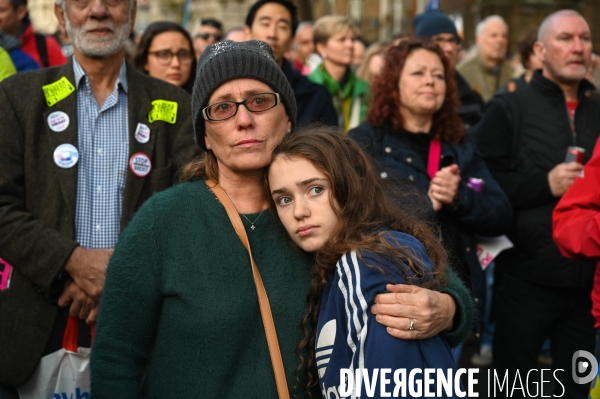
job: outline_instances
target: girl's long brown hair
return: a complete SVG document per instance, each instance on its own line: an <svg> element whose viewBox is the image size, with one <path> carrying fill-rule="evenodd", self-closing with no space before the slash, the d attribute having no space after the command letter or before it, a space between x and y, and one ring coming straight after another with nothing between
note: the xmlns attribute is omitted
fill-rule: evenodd
<svg viewBox="0 0 600 399"><path fill-rule="evenodd" d="M454 72L440 47L432 41L421 39L410 39L401 42L398 46L390 46L384 55L384 66L381 73L372 85L372 96L373 100L367 114L367 121L375 126L381 126L389 121L395 130L403 129L404 121L400 112L400 106L399 79L407 58L415 50L422 49L432 52L440 58L444 67L444 77L446 85L446 91L443 105L433 116L433 123L432 127L436 133L436 137L445 142L461 143L465 137L465 129L456 111L460 104L458 97L458 91L454 76Z"/></svg>
<svg viewBox="0 0 600 399"><path fill-rule="evenodd" d="M399 272L404 275L408 283L418 283L425 287L443 287L445 283L444 271L447 259L446 253L432 226L416 216L419 212L415 210L404 210L395 203L408 194L395 192L390 188L385 189L370 159L354 141L329 127L310 126L287 136L274 152L274 159L280 158L289 159L300 158L308 160L318 169L325 174L331 183L331 204L338 217L338 223L327 242L315 255L315 266L312 271L311 288L307 298L308 311L301 323L304 336L295 349L301 361L296 371L296 381L300 385L300 372L305 369L309 380L306 389L318 383L315 355L315 338L322 293L330 273L334 272L337 262L343 254L355 250L360 258L362 251L367 250L398 265ZM422 261L408 248L404 248L387 235L384 230L394 230L412 235L423 244L434 266L434 272L424 273ZM271 209L276 212L275 204L268 193ZM395 196L393 201L390 192ZM308 353L307 358L302 353Z"/></svg>

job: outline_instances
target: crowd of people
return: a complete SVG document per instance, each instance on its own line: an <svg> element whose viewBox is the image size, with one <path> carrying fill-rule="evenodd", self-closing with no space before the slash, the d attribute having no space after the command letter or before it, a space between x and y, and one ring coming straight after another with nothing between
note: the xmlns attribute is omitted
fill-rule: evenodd
<svg viewBox="0 0 600 399"><path fill-rule="evenodd" d="M76 335L76 347L90 348L89 365L80 372L90 381L76 392L91 398L180 397L342 397L341 369L442 369L448 378L461 360L465 340L474 340L480 349L466 362L523 378L522 389L509 395L528 397L529 371L538 368L538 357L548 350L559 384L552 385L553 393L566 398L587 398L591 384L578 382L574 353L585 350L600 359L600 288L598 219L600 212L600 100L593 84L595 71L590 28L582 15L570 9L554 12L519 41L519 68L506 57L509 27L500 15L487 16L476 25L476 45L466 53L460 49L462 39L453 21L439 9L415 15L411 35L400 34L391 42L364 43L353 19L335 14L300 23L295 5L287 0L259 0L250 7L244 25L225 32L221 21L203 18L188 31L173 21L152 22L138 39L132 35L137 7L135 0L56 0L55 11L62 34L60 40L33 32L24 0L0 0L0 85L0 399L62 397L45 375L46 360L64 348L68 333ZM511 247L484 259L486 244L508 238ZM376 382L376 397L384 397L384 380ZM411 381L408 388L413 396L420 382ZM444 390L433 381L431 391ZM459 396L445 389L443 397Z"/></svg>

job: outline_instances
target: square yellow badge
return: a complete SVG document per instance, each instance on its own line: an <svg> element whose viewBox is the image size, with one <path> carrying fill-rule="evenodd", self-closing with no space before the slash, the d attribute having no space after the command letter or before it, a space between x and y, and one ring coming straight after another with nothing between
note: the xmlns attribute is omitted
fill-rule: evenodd
<svg viewBox="0 0 600 399"><path fill-rule="evenodd" d="M168 101L164 100L156 100L151 103L153 107L149 113L148 118L149 122L152 123L156 121L163 121L168 123L175 124L176 123L178 104L177 102Z"/></svg>
<svg viewBox="0 0 600 399"><path fill-rule="evenodd" d="M55 82L42 87L46 101L48 106L51 107L63 100L76 90L75 88L67 78L63 76L62 78Z"/></svg>

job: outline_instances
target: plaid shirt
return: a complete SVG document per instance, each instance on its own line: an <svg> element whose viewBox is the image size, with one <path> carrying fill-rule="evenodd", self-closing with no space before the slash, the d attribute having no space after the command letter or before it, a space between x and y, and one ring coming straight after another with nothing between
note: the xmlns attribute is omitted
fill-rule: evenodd
<svg viewBox="0 0 600 399"><path fill-rule="evenodd" d="M100 109L91 89L90 82L77 60L73 58L74 73L77 90L78 149L79 153L75 223L76 240L83 248L114 248L119 236L123 197L127 172L129 147L128 142L128 108L126 66L123 60L114 89Z"/></svg>

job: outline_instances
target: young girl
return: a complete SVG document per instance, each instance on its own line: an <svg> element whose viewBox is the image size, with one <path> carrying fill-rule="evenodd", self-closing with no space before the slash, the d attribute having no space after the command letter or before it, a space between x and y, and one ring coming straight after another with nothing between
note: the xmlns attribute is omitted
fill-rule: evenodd
<svg viewBox="0 0 600 399"><path fill-rule="evenodd" d="M368 158L354 141L328 128L312 127L287 136L276 150L267 175L271 204L294 243L303 250L314 253L316 266L312 274L312 288L308 298L309 310L302 323L305 337L298 345L297 352L308 345L309 359L303 359L299 369L306 368L313 384L318 382L324 398L401 396L406 397L452 397L454 393L454 363L450 347L440 335L424 340L402 340L391 337L370 311L375 295L385 291L386 285L399 283L439 288L445 285L444 270L446 254L440 242L426 223L395 206L383 190L380 180ZM450 390L444 389L436 379L441 376L449 381ZM426 377L426 368L441 370ZM357 382L356 376L364 373L369 377ZM414 329L413 319L407 329Z"/></svg>

